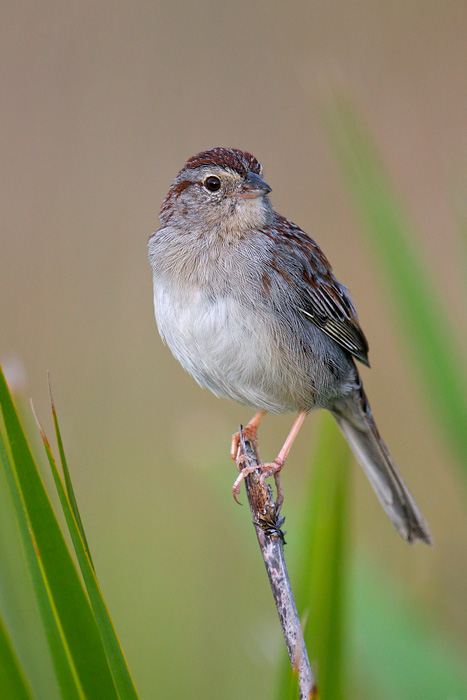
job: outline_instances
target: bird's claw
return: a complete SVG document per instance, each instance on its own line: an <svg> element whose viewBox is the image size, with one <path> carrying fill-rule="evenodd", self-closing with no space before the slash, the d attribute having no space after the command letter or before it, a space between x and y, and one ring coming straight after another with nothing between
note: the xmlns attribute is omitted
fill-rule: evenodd
<svg viewBox="0 0 467 700"><path fill-rule="evenodd" d="M233 484L232 491L234 499L239 505L242 505L238 498L240 491L240 486L247 476L255 472L260 468L261 472L259 479L262 488L266 488L265 479L270 476L274 476L277 492L277 499L276 504L279 513L284 497L280 477L280 472L285 463L281 458L276 458L274 462L243 467L240 471L239 475ZM245 460L245 456L241 455L237 457L237 465Z"/></svg>

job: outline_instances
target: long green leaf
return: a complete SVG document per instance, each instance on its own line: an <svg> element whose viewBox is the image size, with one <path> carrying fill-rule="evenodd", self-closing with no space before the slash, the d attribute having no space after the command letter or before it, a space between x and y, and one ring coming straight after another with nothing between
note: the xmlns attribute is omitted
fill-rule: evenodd
<svg viewBox="0 0 467 700"><path fill-rule="evenodd" d="M28 521L16 483L13 469L5 448L4 437L0 433L0 464L4 471L9 488L16 515L16 519L28 567L31 575L32 581L52 660L63 700L83 700L82 692L73 666L70 662L68 652L64 645L63 638L39 561L30 530Z"/></svg>
<svg viewBox="0 0 467 700"><path fill-rule="evenodd" d="M38 561L53 611L69 658L86 700L117 700L117 694L98 628L87 597L54 513L16 412L2 371L0 369L0 402L6 433L8 438L15 478L36 551Z"/></svg>
<svg viewBox="0 0 467 700"><path fill-rule="evenodd" d="M69 471L58 422L56 411L51 389L49 377L49 393L56 437L59 450L60 460L64 477L68 500L81 536L82 541L90 563L94 570L94 566L89 547L82 522L78 507ZM45 436L41 430L44 438Z"/></svg>
<svg viewBox="0 0 467 700"><path fill-rule="evenodd" d="M467 473L467 386L465 368L465 353L459 348L438 290L432 284L421 253L422 246L416 242L406 216L394 195L380 158L369 136L354 111L347 102L341 101L327 111L325 119L339 161L342 166L369 239L377 251L398 311L398 315L412 354L414 367L433 413L436 423L441 425L449 448L453 448L463 470Z"/></svg>
<svg viewBox="0 0 467 700"><path fill-rule="evenodd" d="M101 592L92 563L87 542L83 540L84 532L66 462L55 408L52 401L54 421L62 461L62 465L68 474L67 488L64 486L45 433L39 426L56 487L76 554L93 610L103 641L120 700L138 700L138 695L135 687L111 618ZM70 493L73 494L73 505L70 501ZM76 515L80 519L77 523Z"/></svg>
<svg viewBox="0 0 467 700"><path fill-rule="evenodd" d="M0 682L1 696L2 700L32 700L32 695L27 681L25 677L19 661L1 617L0 618Z"/></svg>

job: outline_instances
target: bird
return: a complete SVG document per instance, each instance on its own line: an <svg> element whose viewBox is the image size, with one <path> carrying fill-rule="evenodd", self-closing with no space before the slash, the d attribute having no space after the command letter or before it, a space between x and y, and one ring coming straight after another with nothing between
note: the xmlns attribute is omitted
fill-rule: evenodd
<svg viewBox="0 0 467 700"><path fill-rule="evenodd" d="M149 237L148 254L153 280L155 318L161 337L181 364L201 386L209 388L216 396L230 398L257 411L242 433L255 441L258 427L266 413L297 413L296 419L276 460L260 466L264 477L275 475L280 503L283 499L279 474L304 419L312 409L322 408L331 412L396 530L409 543L419 540L431 546L433 542L429 527L400 473L376 426L356 362L369 366L367 342L347 288L335 278L331 265L317 243L301 228L275 211L269 196L272 190L263 178L263 167L251 153L234 148L216 147L190 157L173 181L159 211L160 227ZM242 469L233 489L235 498L248 469ZM233 440L233 457L239 440L239 433Z"/></svg>

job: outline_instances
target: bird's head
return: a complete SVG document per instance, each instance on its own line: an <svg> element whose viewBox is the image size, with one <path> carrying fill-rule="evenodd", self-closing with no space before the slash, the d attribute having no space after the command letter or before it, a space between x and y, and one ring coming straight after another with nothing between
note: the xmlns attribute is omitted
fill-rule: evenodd
<svg viewBox="0 0 467 700"><path fill-rule="evenodd" d="M163 224L176 225L186 224L200 231L213 231L235 233L241 236L243 232L264 228L272 217L272 206L267 195L272 189L262 178L262 167L255 157L249 153L236 149L218 147L198 154L190 158L176 177L162 205L160 217Z"/></svg>

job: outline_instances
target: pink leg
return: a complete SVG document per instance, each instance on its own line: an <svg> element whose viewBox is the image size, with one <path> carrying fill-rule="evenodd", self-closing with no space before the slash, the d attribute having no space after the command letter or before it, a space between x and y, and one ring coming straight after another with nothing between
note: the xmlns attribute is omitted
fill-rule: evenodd
<svg viewBox="0 0 467 700"><path fill-rule="evenodd" d="M281 469L289 453L293 443L307 415L307 411L301 411L297 416L287 438L278 456L272 464L276 463L280 465L279 469L275 469L269 474L266 475L269 476L275 473Z"/></svg>
<svg viewBox="0 0 467 700"><path fill-rule="evenodd" d="M263 478L273 475L275 480L277 495L277 506L281 508L284 498L280 477L280 472L290 451L293 443L308 413L302 410L297 416L282 448L277 458L272 463L263 465Z"/></svg>
<svg viewBox="0 0 467 700"><path fill-rule="evenodd" d="M278 456L274 462L260 465L262 470L262 480L269 476L274 476L277 490L277 505L281 507L284 497L279 474L284 464L293 443L307 414L307 411L301 411L297 416L282 448ZM245 477L258 467L253 468L246 468L242 469L233 486L233 491L234 499L238 502L238 496L241 484ZM256 428L264 414L264 411L256 415L251 422L256 421ZM238 449L238 440L236 444Z"/></svg>

